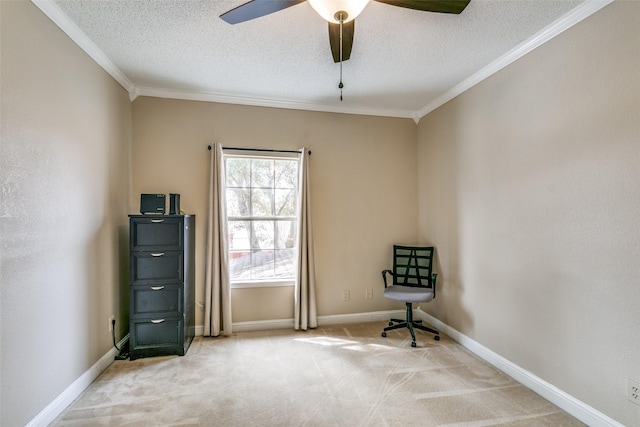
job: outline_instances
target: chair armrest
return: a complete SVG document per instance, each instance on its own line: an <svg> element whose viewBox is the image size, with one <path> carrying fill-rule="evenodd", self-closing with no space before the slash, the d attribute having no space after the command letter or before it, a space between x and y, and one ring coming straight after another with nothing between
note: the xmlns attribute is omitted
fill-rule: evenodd
<svg viewBox="0 0 640 427"><path fill-rule="evenodd" d="M385 288L387 288L387 280L386 273L391 274L393 277L393 272L391 270L387 269L386 269L382 271L382 275L384 283Z"/></svg>
<svg viewBox="0 0 640 427"><path fill-rule="evenodd" d="M431 280L431 284L433 291L434 299L436 296L436 287L437 273L432 273Z"/></svg>

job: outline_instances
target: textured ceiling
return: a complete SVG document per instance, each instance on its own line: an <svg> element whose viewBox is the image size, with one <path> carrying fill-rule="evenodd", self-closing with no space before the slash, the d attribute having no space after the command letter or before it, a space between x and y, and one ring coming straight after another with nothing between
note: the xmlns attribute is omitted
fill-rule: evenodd
<svg viewBox="0 0 640 427"><path fill-rule="evenodd" d="M343 65L344 101L340 101L338 87L340 68L331 58L327 25L306 2L258 19L234 25L224 22L219 15L245 2L245 0L56 0L52 3L42 0L31 0L42 9L55 9L59 12L57 22L62 28L77 25L76 40L86 38L126 80L133 98L138 94L194 99L208 99L257 105L270 105L305 109L362 113L416 118L435 102L516 48L520 48L585 7L595 0L475 0L459 15L429 13L396 7L372 1L356 20L352 56Z"/></svg>

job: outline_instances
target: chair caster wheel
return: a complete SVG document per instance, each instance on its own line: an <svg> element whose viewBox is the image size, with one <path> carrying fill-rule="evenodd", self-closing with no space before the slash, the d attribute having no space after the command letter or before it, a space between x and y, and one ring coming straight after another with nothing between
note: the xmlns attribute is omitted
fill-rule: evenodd
<svg viewBox="0 0 640 427"><path fill-rule="evenodd" d="M411 347L415 348L416 347L416 343L414 340L411 344Z"/></svg>
<svg viewBox="0 0 640 427"><path fill-rule="evenodd" d="M393 326L393 322L390 321L388 324L388 326Z"/></svg>
<svg viewBox="0 0 640 427"><path fill-rule="evenodd" d="M435 335L434 338L434 340L438 341L440 340L440 336L439 335Z"/></svg>
<svg viewBox="0 0 640 427"><path fill-rule="evenodd" d="M386 332L382 332L381 335L382 337L386 337L387 336Z"/></svg>

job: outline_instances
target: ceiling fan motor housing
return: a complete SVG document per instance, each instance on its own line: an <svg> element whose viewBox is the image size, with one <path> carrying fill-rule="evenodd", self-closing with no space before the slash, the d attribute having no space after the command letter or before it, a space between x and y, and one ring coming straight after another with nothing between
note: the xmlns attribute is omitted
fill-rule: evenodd
<svg viewBox="0 0 640 427"><path fill-rule="evenodd" d="M347 12L345 11L339 11L335 13L334 18L339 22L343 22L347 20L349 16Z"/></svg>
<svg viewBox="0 0 640 427"><path fill-rule="evenodd" d="M331 23L337 24L341 21L340 16L341 12L343 15L341 20L345 23L352 21L361 13L371 0L308 0L309 5L325 20Z"/></svg>

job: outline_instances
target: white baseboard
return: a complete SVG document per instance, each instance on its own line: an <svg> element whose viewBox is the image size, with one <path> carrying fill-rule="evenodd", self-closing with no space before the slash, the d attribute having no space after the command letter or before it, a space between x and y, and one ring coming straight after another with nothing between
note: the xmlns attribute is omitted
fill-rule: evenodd
<svg viewBox="0 0 640 427"><path fill-rule="evenodd" d="M405 310L390 310L384 311L350 314L334 315L318 316L318 326L326 326L343 324L362 323L377 321L384 321L394 317L398 317L402 318L405 314ZM239 322L233 323L232 328L233 332L244 332L283 329L293 329L294 323L293 317L288 319L280 319L261 321L255 321ZM195 332L196 336L202 336L204 332L204 327L201 325L195 327Z"/></svg>
<svg viewBox="0 0 640 427"><path fill-rule="evenodd" d="M625 427L621 424L540 378L494 352L422 310L414 310L416 317L431 325L479 357L524 385L584 423L592 427Z"/></svg>
<svg viewBox="0 0 640 427"><path fill-rule="evenodd" d="M508 360L425 312L420 309L415 309L415 317L428 323L476 355L524 385L573 416L592 427L624 427L623 425ZM64 411L112 362L117 353L116 349L111 349L97 362L27 424L27 427L45 427ZM351 314L319 316L317 321L319 326L385 321L393 317L401 319L404 315L404 310L391 310L374 312ZM233 332L243 332L293 328L293 319L277 319L265 321L238 322L233 324ZM196 336L202 336L204 327L200 325L195 328ZM128 335L117 344L121 348L128 339Z"/></svg>
<svg viewBox="0 0 640 427"><path fill-rule="evenodd" d="M262 331L266 330L287 329L293 329L294 323L293 319L274 319L276 320L255 321L237 322L233 323L232 328L232 332L241 332Z"/></svg>
<svg viewBox="0 0 640 427"><path fill-rule="evenodd" d="M388 310L386 311L381 311L364 313L350 314L336 315L318 316L318 322L319 326L326 326L343 324L362 323L378 321L387 321L391 318L405 318L405 310Z"/></svg>
<svg viewBox="0 0 640 427"><path fill-rule="evenodd" d="M115 348L112 348L66 389L34 418L25 427L46 427L52 422L92 383L113 361L118 352ZM128 333L118 344L119 349L129 340Z"/></svg>

